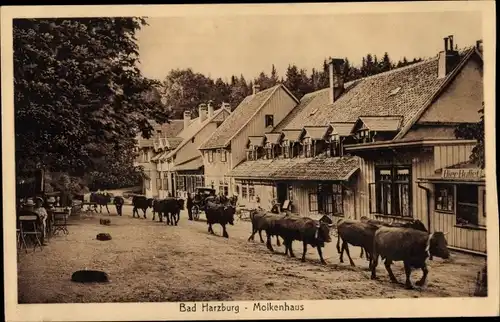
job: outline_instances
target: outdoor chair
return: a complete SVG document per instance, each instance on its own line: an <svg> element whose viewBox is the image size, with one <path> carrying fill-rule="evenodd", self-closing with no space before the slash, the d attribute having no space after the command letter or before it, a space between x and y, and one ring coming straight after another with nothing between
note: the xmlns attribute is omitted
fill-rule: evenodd
<svg viewBox="0 0 500 322"><path fill-rule="evenodd" d="M33 244L35 252L37 246L39 246L42 251L43 247L41 240L42 233L42 227L40 218L36 213L25 210L19 212L18 218L19 226L20 239L21 249L23 245L27 254L27 239L30 239Z"/></svg>
<svg viewBox="0 0 500 322"><path fill-rule="evenodd" d="M52 210L52 235L54 235L58 233L58 232L62 232L67 235L69 232L67 228L67 220L70 214L71 210L66 208L56 208Z"/></svg>

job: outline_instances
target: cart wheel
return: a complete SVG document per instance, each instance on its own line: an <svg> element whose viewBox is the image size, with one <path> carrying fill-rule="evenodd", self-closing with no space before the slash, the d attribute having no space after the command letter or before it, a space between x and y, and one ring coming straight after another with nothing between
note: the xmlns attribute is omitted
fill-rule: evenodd
<svg viewBox="0 0 500 322"><path fill-rule="evenodd" d="M195 205L192 208L192 215L194 220L198 220L199 218L199 207Z"/></svg>

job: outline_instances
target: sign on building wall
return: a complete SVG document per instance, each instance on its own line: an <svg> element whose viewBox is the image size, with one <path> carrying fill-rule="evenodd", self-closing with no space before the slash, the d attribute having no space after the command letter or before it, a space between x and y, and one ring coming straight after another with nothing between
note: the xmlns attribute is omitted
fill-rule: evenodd
<svg viewBox="0 0 500 322"><path fill-rule="evenodd" d="M443 169L442 176L442 178L453 179L477 179L484 178L485 176L484 170L479 168L471 168L467 169Z"/></svg>

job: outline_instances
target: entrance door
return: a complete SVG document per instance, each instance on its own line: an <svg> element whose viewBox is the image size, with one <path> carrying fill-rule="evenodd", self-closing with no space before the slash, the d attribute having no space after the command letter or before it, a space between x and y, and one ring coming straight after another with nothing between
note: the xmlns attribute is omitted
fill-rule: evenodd
<svg viewBox="0 0 500 322"><path fill-rule="evenodd" d="M277 196L278 202L279 202L281 206L285 200L287 200L288 185L285 183L277 183Z"/></svg>
<svg viewBox="0 0 500 322"><path fill-rule="evenodd" d="M321 214L332 214L333 212L333 205L332 186L328 184L318 184L318 198L317 196L318 204L318 213Z"/></svg>

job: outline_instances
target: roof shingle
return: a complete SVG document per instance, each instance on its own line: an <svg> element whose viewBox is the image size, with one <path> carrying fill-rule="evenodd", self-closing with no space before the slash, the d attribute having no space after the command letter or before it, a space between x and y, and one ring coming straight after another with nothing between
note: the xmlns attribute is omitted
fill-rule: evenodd
<svg viewBox="0 0 500 322"><path fill-rule="evenodd" d="M240 164L227 175L237 178L253 179L290 180L314 180L339 181L348 180L351 175L359 168L359 157L355 156L343 157L333 157L318 156L314 158L294 158L272 159L262 159L254 161L247 161Z"/></svg>
<svg viewBox="0 0 500 322"><path fill-rule="evenodd" d="M316 126L327 125L333 122L356 122L359 116L365 115L376 116L402 116L401 129L415 117L426 101L440 89L447 78L438 79L438 58L434 57L425 61L346 83L344 92L334 104L329 104L329 89L323 89L309 94L303 97L293 116L291 114L272 132L287 129L298 129L307 126ZM462 57L471 50L470 49L460 51Z"/></svg>

